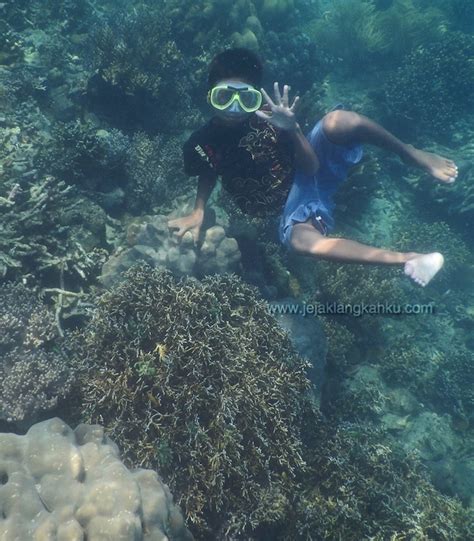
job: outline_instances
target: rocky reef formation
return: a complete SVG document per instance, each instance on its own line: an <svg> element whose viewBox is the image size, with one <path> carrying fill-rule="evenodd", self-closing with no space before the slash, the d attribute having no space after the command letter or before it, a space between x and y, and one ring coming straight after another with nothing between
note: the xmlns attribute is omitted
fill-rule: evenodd
<svg viewBox="0 0 474 541"><path fill-rule="evenodd" d="M134 221L127 227L126 236L127 248L121 247L104 263L102 269L101 282L108 287L115 283L119 278L122 272L139 262L145 262L158 269L168 269L178 276L202 276L216 273L239 272L241 254L236 240L226 235L226 231L222 225L216 224L203 229L203 239L201 245L196 247L191 233L187 232L182 239L178 239L168 227L167 222L178 213L176 211L170 215L160 215L144 216Z"/></svg>
<svg viewBox="0 0 474 541"><path fill-rule="evenodd" d="M156 541L160 539L174 541L189 541L193 538L184 525L183 517L168 488L154 471L140 469L130 472L120 460L118 446L105 435L102 426L80 424L74 431L58 417L33 425L24 436L9 433L0 435L0 536L3 541L14 541L30 539L60 539L64 541L78 541L86 538L90 541Z"/></svg>

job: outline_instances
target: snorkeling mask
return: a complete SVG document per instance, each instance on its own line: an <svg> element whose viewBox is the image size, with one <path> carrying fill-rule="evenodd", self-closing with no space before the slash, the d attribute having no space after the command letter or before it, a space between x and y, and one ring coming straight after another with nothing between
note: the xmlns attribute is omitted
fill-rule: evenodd
<svg viewBox="0 0 474 541"><path fill-rule="evenodd" d="M224 85L217 85L208 92L208 100L214 108L222 111L226 109L233 112L238 112L237 103L240 107L241 111L248 113L254 112L260 108L262 101L262 95L260 91L250 86L235 87L237 86L222 84Z"/></svg>

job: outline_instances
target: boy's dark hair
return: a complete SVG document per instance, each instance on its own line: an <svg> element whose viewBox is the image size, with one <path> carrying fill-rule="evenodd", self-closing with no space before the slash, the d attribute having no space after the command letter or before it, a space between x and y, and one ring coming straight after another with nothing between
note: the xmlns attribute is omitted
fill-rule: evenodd
<svg viewBox="0 0 474 541"><path fill-rule="evenodd" d="M220 80L234 77L242 79L251 84L256 88L260 88L262 83L263 63L257 54L246 48L232 48L224 51L215 56L211 62L209 67L208 82L208 88L211 89Z"/></svg>

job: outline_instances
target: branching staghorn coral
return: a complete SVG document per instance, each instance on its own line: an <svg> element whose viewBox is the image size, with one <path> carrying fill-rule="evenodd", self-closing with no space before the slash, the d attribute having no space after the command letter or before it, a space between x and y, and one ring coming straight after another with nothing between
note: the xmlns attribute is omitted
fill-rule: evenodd
<svg viewBox="0 0 474 541"><path fill-rule="evenodd" d="M474 104L472 89L474 82L474 65L470 60L474 54L474 37L460 32L447 32L438 40L418 47L406 57L396 72L390 76L385 87L387 105L395 117L410 121L413 128L419 128L442 135L446 133L449 127Z"/></svg>
<svg viewBox="0 0 474 541"><path fill-rule="evenodd" d="M436 343L430 348L423 348L410 342L408 332L390 345L390 349L381 357L379 362L382 372L387 382L407 388L421 401L426 404L430 404L433 410L444 414L449 413L459 425L466 429L474 423L474 373L472 365L472 355L467 347L459 340L453 348L446 344L445 349L438 348Z"/></svg>
<svg viewBox="0 0 474 541"><path fill-rule="evenodd" d="M33 291L20 284L8 283L0 287L0 418L9 421L20 421L26 418L32 419L36 415L55 406L59 397L64 397L69 393L75 374L74 367L69 361L67 350L67 340L62 340L53 315Z"/></svg>
<svg viewBox="0 0 474 541"><path fill-rule="evenodd" d="M342 539L352 541L364 539L432 539L464 541L474 536L474 516L471 510L465 510L458 500L440 494L429 481L426 471L415 454L407 454L395 441L389 445L381 431L354 423L343 423L336 425L327 422L314 424L307 434L309 446L313 451L307 460L311 472L305 479L312 479L312 486L307 483L294 502L295 520L287 522L283 531L279 531L275 539Z"/></svg>
<svg viewBox="0 0 474 541"><path fill-rule="evenodd" d="M10 278L31 273L40 281L47 275L56 274L59 286L59 274L74 276L77 280L86 281L90 275L105 258L104 250L85 250L80 243L74 238L75 230L64 224L68 215L80 202L72 200L70 192L74 187L68 186L51 176L46 176L39 181L32 183L24 188L17 186L0 199L1 212L0 217L0 276Z"/></svg>
<svg viewBox="0 0 474 541"><path fill-rule="evenodd" d="M90 199L95 200L108 211L117 212L125 209L134 214L141 214L161 205L165 206L178 194L182 194L191 181L182 174L182 151L179 139L172 136L166 137L159 135L153 137L140 130L129 136L117 128L100 129L88 122L73 121L66 123L57 123L52 132L52 139L42 146L35 161L37 169L53 174L68 183L77 185ZM182 182L170 183L168 175L179 175L183 177Z"/></svg>
<svg viewBox="0 0 474 541"><path fill-rule="evenodd" d="M170 273L141 266L127 270L124 281L102 297L92 321L84 333L79 354L91 360L92 366L82 384L84 396L84 418L101 421L120 443L131 463L160 468L166 481L172 488L195 533L202 539L243 534L272 519L265 511L266 494L277 491L287 503L298 472L304 468L300 435L300 405L309 386L305 371L308 365L294 353L288 336L267 311L266 304L255 296L255 291L233 275L209 277L200 282L193 279L175 280Z"/></svg>
<svg viewBox="0 0 474 541"><path fill-rule="evenodd" d="M165 84L164 79L178 68L177 64L181 59L181 55L171 37L168 18L164 12L163 6L148 5L140 3L129 13L114 13L107 21L106 25L97 27L93 37L96 47L93 58L95 65L101 72L104 79L114 85L118 85L127 93L133 93L139 90L146 90L155 97L159 96L160 88Z"/></svg>
<svg viewBox="0 0 474 541"><path fill-rule="evenodd" d="M407 537L415 530L420 537L438 537L444 540L469 538L472 521L457 501L440 495L433 488L418 461L401 450L396 443L389 447L382 432L347 423L338 424L337 413L326 422L303 395L307 385L303 376L304 366L287 347L286 339L269 319L269 315L250 289L233 276L175 282L167 272L157 272L143 266L129 270L125 281L101 299L91 324L80 338L77 354L93 362L83 380L83 417L102 422L121 445L130 464L158 467L180 504L197 539L222 538L270 539L343 538L349 539ZM341 328L333 333L336 348L333 355L349 355L355 338ZM377 407L368 401L360 406Z"/></svg>
<svg viewBox="0 0 474 541"><path fill-rule="evenodd" d="M344 265L333 262L321 262L317 269L321 292L319 300L337 302L349 305L360 305L364 302L368 303L401 302L407 300L406 294L401 287L396 275L400 275L400 270L377 267L368 268L363 265L356 264ZM354 312L355 317L359 316Z"/></svg>
<svg viewBox="0 0 474 541"><path fill-rule="evenodd" d="M123 171L127 152L130 146L130 138L118 129L100 130L89 122L81 122L77 120L66 123L57 122L52 130L52 136L48 143L42 145L35 160L35 164L40 171L44 171L56 176L70 184L76 184L86 190L97 191L105 191L123 183ZM114 179L113 185L110 178Z"/></svg>
<svg viewBox="0 0 474 541"><path fill-rule="evenodd" d="M185 187L189 186L191 181L181 173L182 165L182 150L178 140L172 137L166 139L161 135L154 137L149 137L143 132L136 132L133 137L127 152L126 164L127 182L125 188L127 208L134 214L142 214L161 206L165 206L177 196L182 194ZM178 181L170 182L169 176L175 176L180 174L183 178Z"/></svg>
<svg viewBox="0 0 474 541"><path fill-rule="evenodd" d="M139 2L131 9L110 9L92 29L88 45L92 53L89 66L97 73L91 78L88 92L91 103L101 116L106 115L113 124L130 129L136 126L155 133L167 130L174 131L186 114L184 110L190 108L190 97L185 85L188 77L187 63L173 36L169 15L170 6L165 7L164 2ZM178 122L175 113L178 98L183 112Z"/></svg>

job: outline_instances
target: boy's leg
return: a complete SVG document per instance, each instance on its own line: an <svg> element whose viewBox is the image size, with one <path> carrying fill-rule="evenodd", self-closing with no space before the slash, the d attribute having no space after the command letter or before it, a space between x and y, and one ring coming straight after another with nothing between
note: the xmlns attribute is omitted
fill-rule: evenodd
<svg viewBox="0 0 474 541"><path fill-rule="evenodd" d="M308 221L294 224L290 234L289 245L297 254L338 261L368 264L404 264L406 274L413 278L413 280L424 287L442 267L444 260L440 253L421 254L416 252L397 252L368 246L355 241L341 238L327 238L320 233L308 218Z"/></svg>
<svg viewBox="0 0 474 541"><path fill-rule="evenodd" d="M351 111L337 110L326 114L323 120L324 131L330 141L339 145L349 146L355 144L372 144L395 153L406 163L424 170L439 180L449 183L454 182L458 173L458 169L454 162L438 155L417 149L409 144L405 144L378 124L366 117Z"/></svg>

